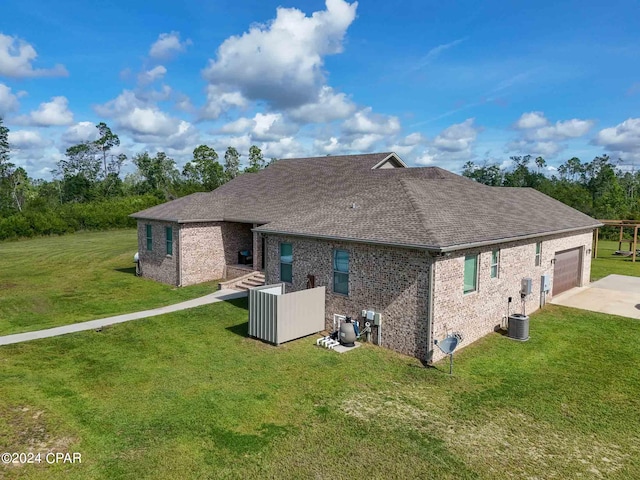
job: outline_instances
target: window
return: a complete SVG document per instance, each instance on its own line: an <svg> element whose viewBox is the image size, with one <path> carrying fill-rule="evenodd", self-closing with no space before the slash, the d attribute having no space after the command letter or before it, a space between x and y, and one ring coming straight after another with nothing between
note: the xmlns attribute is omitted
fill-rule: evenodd
<svg viewBox="0 0 640 480"><path fill-rule="evenodd" d="M491 278L498 278L499 274L499 272L500 250L493 250L491 256Z"/></svg>
<svg viewBox="0 0 640 480"><path fill-rule="evenodd" d="M541 258L542 242L537 242L536 245L535 265L536 266L540 266L541 264Z"/></svg>
<svg viewBox="0 0 640 480"><path fill-rule="evenodd" d="M333 255L333 267L334 271L333 286L333 292L348 295L349 293L349 252L344 250L334 250Z"/></svg>
<svg viewBox="0 0 640 480"><path fill-rule="evenodd" d="M152 250L153 241L152 240L152 226L148 224L146 226L146 242L147 250L150 251Z"/></svg>
<svg viewBox="0 0 640 480"><path fill-rule="evenodd" d="M464 294L469 293L477 290L478 266L478 254L474 255L469 255L465 256L464 271Z"/></svg>
<svg viewBox="0 0 640 480"><path fill-rule="evenodd" d="M292 244L288 243L280 243L280 278L282 282L292 283Z"/></svg>
<svg viewBox="0 0 640 480"><path fill-rule="evenodd" d="M166 243L166 254L168 255L172 255L173 251L173 246L172 233L173 232L172 227L165 227Z"/></svg>

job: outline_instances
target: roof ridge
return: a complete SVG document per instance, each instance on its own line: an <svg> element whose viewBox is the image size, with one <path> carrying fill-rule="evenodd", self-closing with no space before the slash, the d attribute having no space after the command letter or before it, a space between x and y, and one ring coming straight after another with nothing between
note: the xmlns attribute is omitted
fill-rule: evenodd
<svg viewBox="0 0 640 480"><path fill-rule="evenodd" d="M408 179L399 177L397 179L410 202L413 209L416 214L420 220L420 226L423 234L426 234L426 239L430 236L433 238L437 238L436 234L431 229L427 227L427 219L423 211L419 206L413 192L408 184Z"/></svg>

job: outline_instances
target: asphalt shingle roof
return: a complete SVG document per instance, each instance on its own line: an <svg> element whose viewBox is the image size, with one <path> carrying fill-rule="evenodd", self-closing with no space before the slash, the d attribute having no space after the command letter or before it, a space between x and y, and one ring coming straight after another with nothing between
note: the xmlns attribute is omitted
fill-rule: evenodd
<svg viewBox="0 0 640 480"><path fill-rule="evenodd" d="M511 239L598 227L599 222L580 212L535 190L526 188L489 187L436 167L380 169L371 168L388 157L390 153L280 160L259 173L244 174L211 192L194 194L133 214L134 218L162 220L184 223L199 221L233 221L263 224L258 231L391 244L409 245L439 250L451 250L472 244L507 241Z"/></svg>

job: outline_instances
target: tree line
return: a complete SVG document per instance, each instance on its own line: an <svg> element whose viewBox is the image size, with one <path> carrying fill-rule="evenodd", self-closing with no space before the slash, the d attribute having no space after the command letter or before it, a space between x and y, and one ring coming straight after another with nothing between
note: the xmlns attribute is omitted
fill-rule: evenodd
<svg viewBox="0 0 640 480"><path fill-rule="evenodd" d="M508 169L503 169L496 163L487 163L479 165L469 161L464 165L462 175L481 183L493 186L518 187L529 187L534 188L586 214L599 219L640 220L640 171L636 171L634 164L624 165L619 162L613 162L607 155L597 156L590 162L582 162L579 158L573 157L562 163L552 175L544 175L547 165L545 158L526 155L509 157L513 165ZM617 230L605 227L602 232L603 238L616 237Z"/></svg>
<svg viewBox="0 0 640 480"><path fill-rule="evenodd" d="M486 185L512 187L529 187L534 188L586 214L599 219L640 219L640 174L632 164L630 169L615 163L606 155L596 157L590 162L582 162L579 158L573 157L559 166L555 174L547 175L543 173L547 164L541 156L534 159L528 156L511 156L512 168L502 170L496 162L479 165L469 161L464 165L462 175Z"/></svg>
<svg viewBox="0 0 640 480"><path fill-rule="evenodd" d="M51 180L35 179L29 176L26 170L11 162L11 146L9 142L9 131L0 116L0 240L51 234L61 234L84 229L102 229L135 226L135 221L127 215L163 202L196 192L212 190L241 174L256 172L275 162L274 158L267 162L258 146L251 146L248 153L248 167L241 168L241 154L233 147L227 147L221 163L217 152L211 146L201 145L194 149L192 158L180 172L173 159L163 152L154 153L141 152L128 159L126 155L112 153L120 144L119 138L104 121L96 125L98 139L70 146L62 159L58 161ZM122 176L122 165L129 161L135 166L135 172Z"/></svg>

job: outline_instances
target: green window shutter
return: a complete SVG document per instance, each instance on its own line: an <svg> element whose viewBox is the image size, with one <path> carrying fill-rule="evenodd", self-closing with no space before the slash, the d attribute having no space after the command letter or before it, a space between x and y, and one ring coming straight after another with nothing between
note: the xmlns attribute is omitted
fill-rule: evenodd
<svg viewBox="0 0 640 480"><path fill-rule="evenodd" d="M344 250L334 250L333 261L334 272L333 281L333 292L348 295L349 293L349 252Z"/></svg>
<svg viewBox="0 0 640 480"><path fill-rule="evenodd" d="M146 226L146 241L147 249L148 251L152 251L153 242L152 237L152 227L149 223Z"/></svg>
<svg viewBox="0 0 640 480"><path fill-rule="evenodd" d="M280 243L280 280L283 282L292 283L292 265L293 259L292 244L288 243Z"/></svg>
<svg viewBox="0 0 640 480"><path fill-rule="evenodd" d="M465 257L464 270L464 293L476 291L477 287L477 255L468 255Z"/></svg>
<svg viewBox="0 0 640 480"><path fill-rule="evenodd" d="M173 255L173 242L172 235L173 231L172 227L165 227L166 239L166 254L169 255Z"/></svg>

